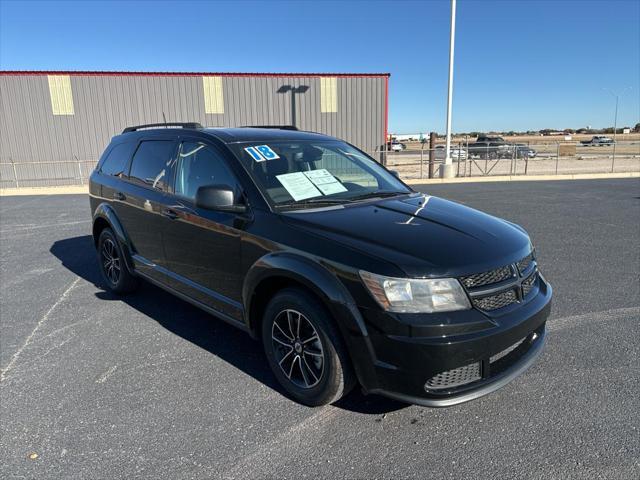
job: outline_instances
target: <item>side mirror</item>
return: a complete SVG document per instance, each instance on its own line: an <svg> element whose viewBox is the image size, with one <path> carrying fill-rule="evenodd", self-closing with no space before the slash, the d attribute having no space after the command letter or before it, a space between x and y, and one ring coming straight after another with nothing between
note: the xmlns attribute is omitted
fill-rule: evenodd
<svg viewBox="0 0 640 480"><path fill-rule="evenodd" d="M389 170L390 173L397 178L400 178L399 172L396 170Z"/></svg>
<svg viewBox="0 0 640 480"><path fill-rule="evenodd" d="M238 213L244 213L247 209L246 205L235 204L235 197L233 189L227 185L209 185L199 187L196 194L195 202L197 207L210 210Z"/></svg>

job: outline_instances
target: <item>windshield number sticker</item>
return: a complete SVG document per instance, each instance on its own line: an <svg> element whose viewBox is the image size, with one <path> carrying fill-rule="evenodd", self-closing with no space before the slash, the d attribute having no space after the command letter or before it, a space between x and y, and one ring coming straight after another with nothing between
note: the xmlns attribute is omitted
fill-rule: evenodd
<svg viewBox="0 0 640 480"><path fill-rule="evenodd" d="M244 150L257 162L262 162L266 160L266 158L262 157L258 151L253 147L246 147Z"/></svg>
<svg viewBox="0 0 640 480"><path fill-rule="evenodd" d="M257 162L262 162L268 160L273 160L281 158L267 145L260 145L258 146L247 147L243 149Z"/></svg>
<svg viewBox="0 0 640 480"><path fill-rule="evenodd" d="M256 146L255 149L267 160L273 160L281 158L267 145L259 145L261 146Z"/></svg>

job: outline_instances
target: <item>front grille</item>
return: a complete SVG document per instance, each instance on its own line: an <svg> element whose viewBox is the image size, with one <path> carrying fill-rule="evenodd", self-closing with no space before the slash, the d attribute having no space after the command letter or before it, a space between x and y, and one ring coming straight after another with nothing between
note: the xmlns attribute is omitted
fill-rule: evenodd
<svg viewBox="0 0 640 480"><path fill-rule="evenodd" d="M534 272L534 273L525 280L524 280L522 284L523 296L525 297L532 291L535 286L535 284L537 276L537 272Z"/></svg>
<svg viewBox="0 0 640 480"><path fill-rule="evenodd" d="M506 266L494 270L468 276L464 277L461 279L466 288L471 288L498 283L513 277L514 275L511 266Z"/></svg>
<svg viewBox="0 0 640 480"><path fill-rule="evenodd" d="M517 262L493 270L461 277L460 281L467 290L474 306L482 311L491 311L500 309L521 301L534 290L538 278L534 253L533 251ZM520 281L525 275L530 275L524 280Z"/></svg>
<svg viewBox="0 0 640 480"><path fill-rule="evenodd" d="M474 306L481 310L490 311L505 307L514 303L517 301L517 296L514 289L506 290L493 295L477 298L473 298Z"/></svg>
<svg viewBox="0 0 640 480"><path fill-rule="evenodd" d="M425 389L430 390L438 390L451 388L473 382L481 378L480 369L480 363L475 363L440 373L430 378L425 385Z"/></svg>
<svg viewBox="0 0 640 480"><path fill-rule="evenodd" d="M519 271L521 274L527 271L527 270L533 261L533 252L531 252L531 253L518 262L517 263L517 267Z"/></svg>

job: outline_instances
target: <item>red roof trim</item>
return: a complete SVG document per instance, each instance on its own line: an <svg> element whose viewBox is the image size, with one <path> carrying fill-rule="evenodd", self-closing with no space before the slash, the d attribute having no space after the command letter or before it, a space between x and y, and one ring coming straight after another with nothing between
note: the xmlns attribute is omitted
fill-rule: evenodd
<svg viewBox="0 0 640 480"><path fill-rule="evenodd" d="M390 77L390 73L261 73L239 72L149 72L117 71L0 71L0 75L31 75L35 76L44 75L96 76L165 76L169 77L188 76L211 76L234 77L386 77Z"/></svg>

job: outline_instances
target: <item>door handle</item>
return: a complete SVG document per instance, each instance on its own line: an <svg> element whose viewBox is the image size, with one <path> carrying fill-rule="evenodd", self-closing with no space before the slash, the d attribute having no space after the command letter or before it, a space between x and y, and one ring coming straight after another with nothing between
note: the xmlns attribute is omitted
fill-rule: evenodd
<svg viewBox="0 0 640 480"><path fill-rule="evenodd" d="M113 194L113 198L116 200L120 200L121 201L126 200L126 196L121 192L116 192Z"/></svg>
<svg viewBox="0 0 640 480"><path fill-rule="evenodd" d="M170 219L175 219L178 217L178 213L172 209L166 208L162 210L161 214L166 217Z"/></svg>

